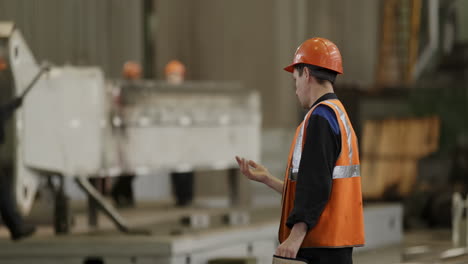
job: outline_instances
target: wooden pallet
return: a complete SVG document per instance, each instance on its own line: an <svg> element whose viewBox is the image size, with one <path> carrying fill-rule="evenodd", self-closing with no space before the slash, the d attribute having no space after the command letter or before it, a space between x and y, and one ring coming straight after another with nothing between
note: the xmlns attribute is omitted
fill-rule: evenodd
<svg viewBox="0 0 468 264"><path fill-rule="evenodd" d="M387 195L394 197L403 197L410 193L415 183L418 172L417 166L420 159L434 152L438 149L438 142L440 130L440 121L438 117L426 117L428 118L410 119L393 119L370 121L366 121L364 125L361 155L362 159L361 163L362 171L362 188L364 199L380 199Z"/></svg>

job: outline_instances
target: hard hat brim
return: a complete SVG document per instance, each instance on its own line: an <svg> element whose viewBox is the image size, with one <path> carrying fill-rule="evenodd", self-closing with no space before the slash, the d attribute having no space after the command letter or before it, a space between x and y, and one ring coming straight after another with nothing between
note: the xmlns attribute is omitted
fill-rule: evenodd
<svg viewBox="0 0 468 264"><path fill-rule="evenodd" d="M295 64L294 63L284 68L285 71L292 73L294 72L294 66Z"/></svg>

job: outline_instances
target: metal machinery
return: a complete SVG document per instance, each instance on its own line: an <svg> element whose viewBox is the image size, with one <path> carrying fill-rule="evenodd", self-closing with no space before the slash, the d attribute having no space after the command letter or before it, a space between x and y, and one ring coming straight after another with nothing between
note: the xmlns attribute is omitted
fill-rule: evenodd
<svg viewBox="0 0 468 264"><path fill-rule="evenodd" d="M106 153L122 153L120 158L109 156L106 161L111 174L121 170L131 170L138 174L150 174L152 170L162 168L183 172L198 169L225 169L236 166L234 158L235 153L240 153L253 158L259 158L259 141L260 109L258 93L242 90L239 83L193 82L175 86L162 82L142 81L140 82L113 82L109 84L111 92L119 98L113 101L120 101L111 112L112 129L110 134L119 134L111 137L117 144L111 142ZM119 147L117 151L109 148Z"/></svg>
<svg viewBox="0 0 468 264"><path fill-rule="evenodd" d="M258 92L244 90L239 83L191 82L175 87L162 82L143 81L139 82L107 82L101 70L96 67L51 67L50 71L38 79L30 93L25 97L23 105L16 113L14 124L11 129L15 139L12 148L16 180L16 194L19 207L25 213L29 212L43 176L50 178L55 175L60 179L67 177L74 178L80 186L116 224L123 231L131 231L124 220L101 196L89 182L88 177L117 176L124 172L139 175L152 175L156 171L163 169L176 172L192 171L198 169L228 169L236 166L234 156L239 155L259 160L261 117ZM10 80L11 98L22 93L26 86L41 69L25 42L19 30L11 23L0 23L0 55L8 62L9 70L3 73ZM66 230L67 214L62 180L56 185L56 212L65 223L56 223L56 229Z"/></svg>

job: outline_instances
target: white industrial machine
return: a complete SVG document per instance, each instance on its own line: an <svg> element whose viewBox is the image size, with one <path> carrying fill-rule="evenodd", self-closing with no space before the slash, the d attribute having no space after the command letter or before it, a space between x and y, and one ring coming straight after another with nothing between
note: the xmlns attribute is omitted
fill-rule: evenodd
<svg viewBox="0 0 468 264"><path fill-rule="evenodd" d="M100 195L88 181L90 177L117 176L124 172L139 175L158 175L153 172L163 169L176 172L185 172L199 169L227 169L236 167L234 156L239 155L258 160L260 153L260 138L261 118L258 92L244 90L239 83L195 82L174 86L161 82L146 81L134 82L106 81L103 72L98 67L51 67L46 71L47 67L38 65L18 29L11 23L0 23L0 55L8 62L12 96L22 95L28 87L32 87L15 116L13 153L15 162L16 192L19 207L24 212L29 212L39 185L39 177L55 175L75 178L80 186L123 231L129 231L127 224L118 214ZM58 192L63 193L63 181L59 181Z"/></svg>
<svg viewBox="0 0 468 264"><path fill-rule="evenodd" d="M113 129L111 132L118 144L109 143L107 153L121 153L120 158L108 157L108 164L117 165L117 170L109 171L130 170L138 174L151 174L151 170L162 168L182 172L192 171L196 169L226 169L237 165L232 155L242 155L258 159L260 146L260 108L258 94L254 92L243 90L238 83L202 82L191 82L176 86L161 82L145 81L133 82L113 82L109 84L111 92L114 96L114 108L110 111ZM114 166L108 166L111 170ZM118 147L117 151L112 148Z"/></svg>

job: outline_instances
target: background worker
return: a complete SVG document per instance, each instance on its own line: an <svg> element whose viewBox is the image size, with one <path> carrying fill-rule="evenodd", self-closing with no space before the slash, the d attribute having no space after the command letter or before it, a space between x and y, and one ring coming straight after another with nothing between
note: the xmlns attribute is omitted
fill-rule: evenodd
<svg viewBox="0 0 468 264"><path fill-rule="evenodd" d="M286 174L283 181L272 176L265 167L250 160L238 157L236 159L242 173L252 180L261 182L282 194L282 214L279 231L280 246L276 249L275 255L288 258L301 258L315 264L320 263L347 264L352 263L352 255L353 247L364 246L364 229L358 148L356 136L343 106L334 93L333 84L337 75L343 73L341 55L335 44L325 38L312 38L301 44L295 53L293 61L285 70L292 73L295 81L296 94L302 107L308 110L303 122L299 125L292 143L288 160Z"/></svg>
<svg viewBox="0 0 468 264"><path fill-rule="evenodd" d="M126 138L125 124L120 124L116 126L114 131L119 135L120 139L118 144L118 156L119 162L123 169L122 174L115 178L111 191L111 195L117 207L122 208L135 206L135 199L133 189L133 182L135 178L135 174L127 170L127 162L124 156L123 144L122 143ZM141 79L142 75L142 69L139 63L132 61L128 61L123 64L122 75L123 79L126 81L123 88L118 91L115 91L114 102L114 107L113 111L115 115L114 117L124 121L123 112L123 107L125 103L123 101L125 96L123 94L126 89L132 89L135 81Z"/></svg>
<svg viewBox="0 0 468 264"><path fill-rule="evenodd" d="M170 178L172 189L173 195L175 199L175 205L181 207L188 206L192 204L194 196L194 170L189 169L185 171L170 171ZM168 62L165 67L164 70L166 82L172 86L177 86L183 84L185 80L186 68L184 64L180 61L175 59Z"/></svg>
<svg viewBox="0 0 468 264"><path fill-rule="evenodd" d="M13 167L9 164L0 164L0 213L3 221L10 232L11 240L18 240L32 235L36 230L35 226L25 223L24 222L21 215L17 210L14 197L13 172ZM19 108L22 105L23 97L18 97L0 107L0 145L3 145L5 141L5 130L4 130L6 123L12 116L15 110Z"/></svg>
<svg viewBox="0 0 468 264"><path fill-rule="evenodd" d="M174 85L178 85L183 83L185 79L185 74L186 70L184 64L181 62L177 60L172 60L166 64L165 69L165 73L166 81L170 84Z"/></svg>

